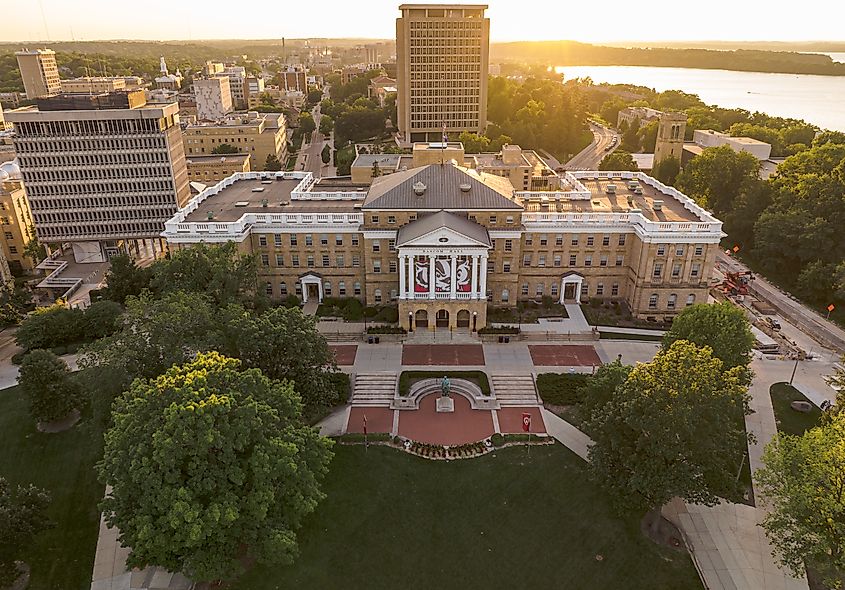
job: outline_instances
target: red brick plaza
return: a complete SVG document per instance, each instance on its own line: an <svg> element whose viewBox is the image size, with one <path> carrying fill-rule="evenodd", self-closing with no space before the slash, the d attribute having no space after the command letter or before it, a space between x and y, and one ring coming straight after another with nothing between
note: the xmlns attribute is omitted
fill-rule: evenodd
<svg viewBox="0 0 845 590"><path fill-rule="evenodd" d="M535 366L600 366L602 363L593 346L587 345L529 345L528 347L532 361Z"/></svg>
<svg viewBox="0 0 845 590"><path fill-rule="evenodd" d="M482 344L405 344L402 349L402 365L476 366L485 366L485 360Z"/></svg>
<svg viewBox="0 0 845 590"><path fill-rule="evenodd" d="M354 344L350 345L328 345L333 354L337 365L340 366L350 366L354 365L355 360L357 353L358 345Z"/></svg>

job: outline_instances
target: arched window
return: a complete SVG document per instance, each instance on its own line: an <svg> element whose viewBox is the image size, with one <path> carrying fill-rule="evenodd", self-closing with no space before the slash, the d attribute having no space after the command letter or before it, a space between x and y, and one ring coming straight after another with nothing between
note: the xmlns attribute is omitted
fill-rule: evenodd
<svg viewBox="0 0 845 590"><path fill-rule="evenodd" d="M361 295L361 284L360 282L356 282L355 284L354 282L354 295L359 296Z"/></svg>
<svg viewBox="0 0 845 590"><path fill-rule="evenodd" d="M675 293L669 295L667 302L667 308L670 309L674 309L676 305L677 298L677 294L673 294Z"/></svg>
<svg viewBox="0 0 845 590"><path fill-rule="evenodd" d="M374 293L374 300L377 304L382 302L382 292L380 289L376 289Z"/></svg>
<svg viewBox="0 0 845 590"><path fill-rule="evenodd" d="M332 285L330 281L325 281L323 286L324 288L324 296L331 296L332 294Z"/></svg>
<svg viewBox="0 0 845 590"><path fill-rule="evenodd" d="M648 305L649 309L656 309L658 300L658 296L656 293L650 295Z"/></svg>
<svg viewBox="0 0 845 590"><path fill-rule="evenodd" d="M285 282L281 282L283 283L280 283L280 293L283 297L288 295L287 286Z"/></svg>
<svg viewBox="0 0 845 590"><path fill-rule="evenodd" d="M694 304L696 298L695 294L689 294L686 301L686 305L689 306Z"/></svg>
<svg viewBox="0 0 845 590"><path fill-rule="evenodd" d="M504 304L505 303L509 301L509 293L508 289L503 289L501 295L501 300Z"/></svg>

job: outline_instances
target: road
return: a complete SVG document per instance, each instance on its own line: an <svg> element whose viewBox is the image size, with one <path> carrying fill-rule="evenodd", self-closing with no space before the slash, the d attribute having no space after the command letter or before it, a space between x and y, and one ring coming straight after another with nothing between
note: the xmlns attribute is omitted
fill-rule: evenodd
<svg viewBox="0 0 845 590"><path fill-rule="evenodd" d="M755 274L755 279L749 284L749 289L752 294L772 305L782 317L826 347L831 348L840 354L845 353L845 331L796 300L773 285L760 275ZM718 252L717 263L733 272L744 272L750 270L739 261L723 252Z"/></svg>
<svg viewBox="0 0 845 590"><path fill-rule="evenodd" d="M311 111L316 127L309 138L303 138L303 145L300 150L298 155L295 169L298 171L311 171L315 178L320 178L324 169L321 157L324 142L323 136L319 131L319 127L321 115L320 110L320 105L316 105Z"/></svg>
<svg viewBox="0 0 845 590"><path fill-rule="evenodd" d="M566 170L597 170L600 163L604 156L613 151L619 144L619 136L616 132L609 128L590 122L590 127L594 137L593 142L563 165ZM612 143L614 138L616 138L616 143Z"/></svg>

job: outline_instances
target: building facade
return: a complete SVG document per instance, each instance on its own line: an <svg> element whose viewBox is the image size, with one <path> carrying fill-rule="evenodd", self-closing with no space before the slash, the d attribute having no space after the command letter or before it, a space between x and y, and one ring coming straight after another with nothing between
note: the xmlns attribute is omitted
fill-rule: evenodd
<svg viewBox="0 0 845 590"><path fill-rule="evenodd" d="M703 148L727 145L736 152L747 152L751 154L760 161L768 160L771 154L771 144L747 137L734 137L726 133L710 130L695 130L693 133L693 142L697 145Z"/></svg>
<svg viewBox="0 0 845 590"><path fill-rule="evenodd" d="M653 166L657 166L662 161L666 159L675 158L680 164L683 151L685 131L687 120L686 113L662 113L658 120L658 129L653 162Z"/></svg>
<svg viewBox="0 0 845 590"><path fill-rule="evenodd" d="M232 98L228 78L224 77L214 77L210 78L195 80L193 84L196 106L196 114L198 119L212 121L222 118L233 110Z"/></svg>
<svg viewBox="0 0 845 590"><path fill-rule="evenodd" d="M25 49L15 52L18 65L25 90L27 99L31 100L59 94L62 90L54 51L47 49L39 49L31 50Z"/></svg>
<svg viewBox="0 0 845 590"><path fill-rule="evenodd" d="M516 191L507 179L467 169L447 161L378 177L369 188L353 184L340 187L301 172L254 173L235 175L198 195L166 225L164 235L173 249L200 243L238 242L242 251L257 255L266 294L279 300L293 294L304 300L355 296L369 305L397 304L403 328L477 329L487 325L487 305L513 307L518 301L548 298L563 302L585 302L591 298L625 302L638 318L669 319L686 305L707 300L708 285L722 235L720 222L676 190L638 172L571 172L560 177L558 191Z"/></svg>
<svg viewBox="0 0 845 590"><path fill-rule="evenodd" d="M61 80L61 92L66 94L77 93L88 93L95 94L113 92L124 90L127 88L126 80L122 77L79 77L73 79L65 80Z"/></svg>
<svg viewBox="0 0 845 590"><path fill-rule="evenodd" d="M33 270L35 265L34 261L26 255L26 247L34 236L34 226L26 195L20 170L16 162L12 161L0 165L0 223L3 234L1 243L3 257L6 261L6 265L14 275ZM0 280L6 280L3 276L3 264L0 262Z"/></svg>
<svg viewBox="0 0 845 590"><path fill-rule="evenodd" d="M198 182L209 186L238 173L250 172L250 156L246 154L228 154L226 155L216 155L198 156L194 155L187 157L186 161L188 178L190 182Z"/></svg>
<svg viewBox="0 0 845 590"><path fill-rule="evenodd" d="M397 82L397 126L407 142L438 140L442 138L444 126L447 133L458 134L463 131L482 133L486 127L487 105L487 75L489 59L489 19L485 17L486 5L404 4L399 7L403 15L396 20Z"/></svg>
<svg viewBox="0 0 845 590"><path fill-rule="evenodd" d="M188 126L185 130L185 151L188 157L196 155L211 155L216 147L222 144L228 144L236 148L240 152L250 154L250 170L263 170L268 156L273 154L280 162L285 163L287 144L285 116L281 113L264 113L251 112L243 114L232 115L216 123L200 123Z"/></svg>
<svg viewBox="0 0 845 590"><path fill-rule="evenodd" d="M44 244L72 243L76 262L102 262L110 255L126 249L129 240L158 239L164 224L190 197L177 104L146 104L143 91L98 95L63 95L39 101L38 107L23 107L7 113L7 119L15 125L14 143L38 238Z"/></svg>

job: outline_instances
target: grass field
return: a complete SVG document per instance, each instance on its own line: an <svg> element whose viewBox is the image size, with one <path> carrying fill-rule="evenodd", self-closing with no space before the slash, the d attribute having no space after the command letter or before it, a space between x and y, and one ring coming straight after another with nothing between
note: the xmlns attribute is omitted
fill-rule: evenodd
<svg viewBox="0 0 845 590"><path fill-rule="evenodd" d="M105 489L96 480L93 465L102 455L102 432L87 412L79 424L69 431L56 434L38 434L17 386L0 391L0 474L13 483L33 483L48 490L53 497L48 516L56 523L56 527L39 535L30 555L26 560L33 570L29 590L88 590L90 583L99 524L97 505Z"/></svg>
<svg viewBox="0 0 845 590"><path fill-rule="evenodd" d="M769 389L778 430L783 433L795 435L802 435L805 431L818 425L821 415L821 410L813 404L798 390L787 383L775 383ZM793 410L790 406L791 401L805 401L810 403L813 408L810 413L803 413Z"/></svg>
<svg viewBox="0 0 845 590"><path fill-rule="evenodd" d="M385 447L339 446L324 488L327 496L299 533L301 555L293 566L280 568L256 567L232 587L240 590L301 589L459 589L542 588L591 589L606 588L684 590L702 588L688 555L656 546L641 535L637 515L621 518L612 513L606 496L587 480L584 461L559 445L532 448L529 456L525 447L503 449L479 459L450 462L427 461Z"/></svg>

